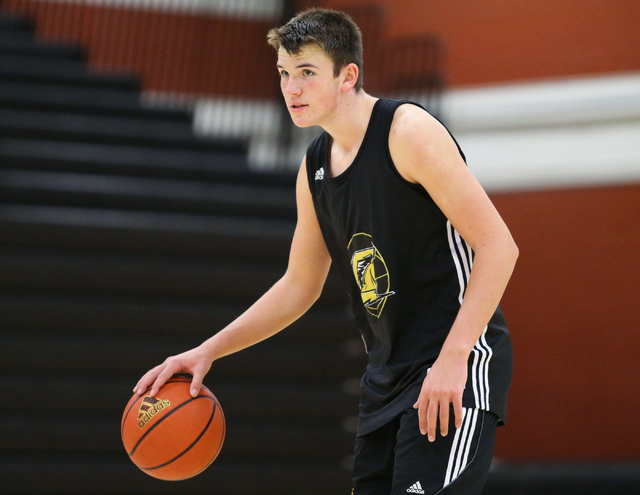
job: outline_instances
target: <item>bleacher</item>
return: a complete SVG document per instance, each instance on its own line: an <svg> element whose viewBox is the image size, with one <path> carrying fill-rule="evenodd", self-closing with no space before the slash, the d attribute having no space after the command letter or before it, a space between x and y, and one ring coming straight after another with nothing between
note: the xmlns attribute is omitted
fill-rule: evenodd
<svg viewBox="0 0 640 495"><path fill-rule="evenodd" d="M183 483L160 482L142 473L128 459L118 435L121 414L139 375L168 356L195 346L236 317L283 274L295 221L294 176L288 173L270 174L249 171L246 158L247 144L241 140L195 137L189 111L144 107L140 102L140 82L129 74L97 73L86 67L81 46L38 42L27 19L1 14L0 19L0 398L0 494L91 494L194 493L271 495L349 493L349 459L353 444L353 417L357 412L357 378L363 369L363 348L347 312L342 290L332 275L319 302L304 318L277 336L242 353L216 361L205 382L219 398L227 419L227 438L220 457L204 474Z"/></svg>

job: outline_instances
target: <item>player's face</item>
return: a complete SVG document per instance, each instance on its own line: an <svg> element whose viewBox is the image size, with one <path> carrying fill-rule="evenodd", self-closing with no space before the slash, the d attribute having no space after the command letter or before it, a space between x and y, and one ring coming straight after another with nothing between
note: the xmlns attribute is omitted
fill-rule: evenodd
<svg viewBox="0 0 640 495"><path fill-rule="evenodd" d="M320 47L314 44L309 44L303 48L300 53L293 55L288 53L283 49L279 49L277 66L281 79L281 88L284 98L293 121L298 127L307 127L315 125L321 125L329 119L340 100L340 77L334 77L334 66L332 61Z"/></svg>

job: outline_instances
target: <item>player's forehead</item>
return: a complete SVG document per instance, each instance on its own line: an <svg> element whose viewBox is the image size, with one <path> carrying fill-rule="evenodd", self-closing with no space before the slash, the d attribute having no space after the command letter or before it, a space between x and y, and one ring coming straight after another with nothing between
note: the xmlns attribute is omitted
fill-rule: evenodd
<svg viewBox="0 0 640 495"><path fill-rule="evenodd" d="M304 66L326 67L332 67L333 64L330 58L322 48L315 43L310 43L303 46L300 52L293 54L289 53L282 46L278 51L277 67L288 69Z"/></svg>

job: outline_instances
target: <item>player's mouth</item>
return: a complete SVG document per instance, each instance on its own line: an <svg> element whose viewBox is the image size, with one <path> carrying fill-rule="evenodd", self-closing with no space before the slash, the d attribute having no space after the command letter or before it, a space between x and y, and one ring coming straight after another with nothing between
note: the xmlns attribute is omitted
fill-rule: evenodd
<svg viewBox="0 0 640 495"><path fill-rule="evenodd" d="M293 112L298 112L302 110L308 106L309 105L298 103L292 103L290 106L290 110Z"/></svg>

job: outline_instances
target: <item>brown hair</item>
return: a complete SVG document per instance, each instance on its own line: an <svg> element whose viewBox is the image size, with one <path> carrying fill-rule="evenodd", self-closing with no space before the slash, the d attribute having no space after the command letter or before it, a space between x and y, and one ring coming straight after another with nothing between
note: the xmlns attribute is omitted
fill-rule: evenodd
<svg viewBox="0 0 640 495"><path fill-rule="evenodd" d="M356 92L362 88L363 80L363 59L362 36L360 30L348 14L330 9L311 8L300 13L290 20L283 26L271 29L267 36L268 43L277 51L282 47L288 54L299 54L306 44L315 43L327 54L334 64L334 77L338 76L343 68L353 62L359 69L358 79L355 86Z"/></svg>

